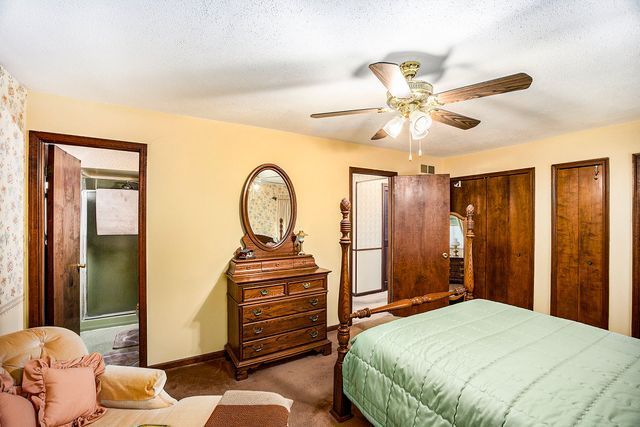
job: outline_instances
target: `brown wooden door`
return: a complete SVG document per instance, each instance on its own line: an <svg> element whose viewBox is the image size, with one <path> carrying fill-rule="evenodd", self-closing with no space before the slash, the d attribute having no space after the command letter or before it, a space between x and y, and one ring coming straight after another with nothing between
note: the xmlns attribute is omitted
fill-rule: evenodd
<svg viewBox="0 0 640 427"><path fill-rule="evenodd" d="M533 309L533 285L534 211L534 168L500 172L452 179L451 190L451 211L463 214L470 203L476 208L475 222L474 259L475 296L479 298L484 298L529 309Z"/></svg>
<svg viewBox="0 0 640 427"><path fill-rule="evenodd" d="M46 194L47 212L46 281L46 298L45 317L47 325L64 327L79 333L80 329L80 293L79 270L80 248L81 168L80 161L54 145L50 145L48 149L47 170L48 189Z"/></svg>
<svg viewBox="0 0 640 427"><path fill-rule="evenodd" d="M551 314L565 318L608 329L608 159L553 165L552 265Z"/></svg>
<svg viewBox="0 0 640 427"><path fill-rule="evenodd" d="M529 172L499 176L492 176L487 178L486 254L489 258L486 262L486 295L488 299L524 308L532 309L533 299L531 284L533 280L532 262L533 258L531 251L533 244L533 212L531 208L531 178Z"/></svg>
<svg viewBox="0 0 640 427"><path fill-rule="evenodd" d="M390 302L434 292L448 291L449 286L449 211L450 207L449 192L449 175L421 175L419 176L399 176L391 178L390 217L390 277ZM405 316L448 305L445 299L436 303L426 304L397 312L398 315Z"/></svg>
<svg viewBox="0 0 640 427"><path fill-rule="evenodd" d="M636 338L640 338L640 154L634 154L633 158L634 174L633 218L633 233L632 237L633 259L633 266L632 271L633 276L632 289L632 336Z"/></svg>

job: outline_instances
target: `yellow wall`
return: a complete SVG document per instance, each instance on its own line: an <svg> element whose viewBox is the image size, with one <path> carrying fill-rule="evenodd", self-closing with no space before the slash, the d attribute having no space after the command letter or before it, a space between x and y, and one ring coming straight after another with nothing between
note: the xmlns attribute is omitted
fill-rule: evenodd
<svg viewBox="0 0 640 427"><path fill-rule="evenodd" d="M328 306L329 324L336 324L338 273L340 263L338 239L339 200L348 195L348 166L356 166L397 171L401 174L416 174L420 163L435 164L439 173L450 173L454 176L535 166L536 170L536 233L534 310L549 312L550 284L550 164L600 157L610 157L611 209L610 326L613 331L630 334L632 153L640 152L640 121L575 133L505 148L443 159L426 158L409 163L406 152L379 149L366 146L266 129L70 99L36 92L29 92L28 129L139 142L149 144L148 173L148 279L149 363L158 363L220 350L226 342L226 285L224 274L228 261L239 244L242 233L238 209L241 189L247 175L258 163L275 163L284 168L292 179L298 199L297 229L303 228L310 236L305 243L305 250L314 254L319 265L331 269Z"/></svg>
<svg viewBox="0 0 640 427"><path fill-rule="evenodd" d="M606 157L610 158L610 261L609 322L610 330L630 335L631 310L632 204L632 154L640 152L640 120L624 124L572 133L524 144L445 159L444 172L450 172L451 177L529 167L535 167L535 267L534 310L549 313L550 307L551 240L551 164Z"/></svg>
<svg viewBox="0 0 640 427"><path fill-rule="evenodd" d="M253 168L262 163L276 163L288 173L295 188L298 204L297 229L303 228L310 235L305 242L305 250L315 255L318 265L334 271L329 277L328 323L337 324L337 291L340 262L339 251L339 201L349 194L348 167L355 166L391 170L406 174L417 173L419 161L409 162L405 152L396 151L272 130L76 100L34 92L29 92L28 129L148 143L148 347L150 364L188 357L222 349L226 341L226 282L224 276L228 262L239 245L242 234L239 212L240 193L245 179ZM430 159L430 164L440 165L441 160Z"/></svg>

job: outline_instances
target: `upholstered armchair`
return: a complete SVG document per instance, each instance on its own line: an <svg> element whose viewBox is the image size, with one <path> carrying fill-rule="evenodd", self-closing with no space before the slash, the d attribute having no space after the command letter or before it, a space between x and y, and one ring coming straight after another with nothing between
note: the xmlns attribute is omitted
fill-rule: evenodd
<svg viewBox="0 0 640 427"><path fill-rule="evenodd" d="M105 415L92 424L96 426L137 425L148 423L187 426L203 426L222 397L218 396L204 396L190 397L177 401L170 396L163 390L166 380L164 371L153 369L115 366L109 365L100 377L101 391L98 397L102 406L109 408ZM38 327L0 336L0 372L5 371L11 375L17 386L21 384L24 364L29 360L50 356L58 360L70 360L88 354L86 346L78 335L67 329L55 327Z"/></svg>

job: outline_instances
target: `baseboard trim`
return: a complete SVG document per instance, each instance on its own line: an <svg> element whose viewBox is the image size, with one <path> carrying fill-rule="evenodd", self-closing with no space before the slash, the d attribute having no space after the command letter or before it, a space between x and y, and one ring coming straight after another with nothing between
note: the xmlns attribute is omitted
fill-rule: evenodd
<svg viewBox="0 0 640 427"><path fill-rule="evenodd" d="M335 324L337 325L328 326L327 328L327 332L330 332L338 329L339 325L340 324Z"/></svg>
<svg viewBox="0 0 640 427"><path fill-rule="evenodd" d="M164 370L205 362L218 359L224 357L225 351L221 350L200 355L176 360L165 362L160 363L149 366L149 368L159 369Z"/></svg>

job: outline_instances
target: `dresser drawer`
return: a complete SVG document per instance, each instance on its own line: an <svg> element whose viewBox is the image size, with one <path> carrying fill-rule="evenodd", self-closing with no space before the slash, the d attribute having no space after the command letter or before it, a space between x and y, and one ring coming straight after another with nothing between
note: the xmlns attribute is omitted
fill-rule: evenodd
<svg viewBox="0 0 640 427"><path fill-rule="evenodd" d="M247 301L284 296L285 294L285 284L272 284L254 288L244 288L242 291L243 297L243 301Z"/></svg>
<svg viewBox="0 0 640 427"><path fill-rule="evenodd" d="M312 280L304 280L297 282L290 282L288 286L289 288L289 294L292 295L308 292L311 292L325 289L324 283L324 279L314 279Z"/></svg>
<svg viewBox="0 0 640 427"><path fill-rule="evenodd" d="M255 322L243 325L243 340L247 341L261 338L289 331L321 324L325 323L326 319L326 311L324 309L311 311L304 313L286 316L264 321Z"/></svg>
<svg viewBox="0 0 640 427"><path fill-rule="evenodd" d="M242 317L243 323L253 322L283 316L299 313L311 310L322 309L326 307L326 294L317 294L280 301L275 301L267 303L245 306L242 309Z"/></svg>
<svg viewBox="0 0 640 427"><path fill-rule="evenodd" d="M252 341L243 344L243 358L250 358L257 357L273 353L282 350L291 348L308 343L324 339L326 338L326 326L324 324L313 327L298 330L277 335L267 338Z"/></svg>
<svg viewBox="0 0 640 427"><path fill-rule="evenodd" d="M285 259L287 260L269 261L262 261L262 271L271 271L287 269L292 269L294 265L293 259Z"/></svg>
<svg viewBox="0 0 640 427"><path fill-rule="evenodd" d="M235 271L238 272L242 273L259 272L261 271L261 263L257 263L253 262L255 263L239 264L240 263L235 264Z"/></svg>
<svg viewBox="0 0 640 427"><path fill-rule="evenodd" d="M304 258L300 259L295 259L293 260L294 264L294 267L313 267L317 264L315 264L315 260L312 258Z"/></svg>

